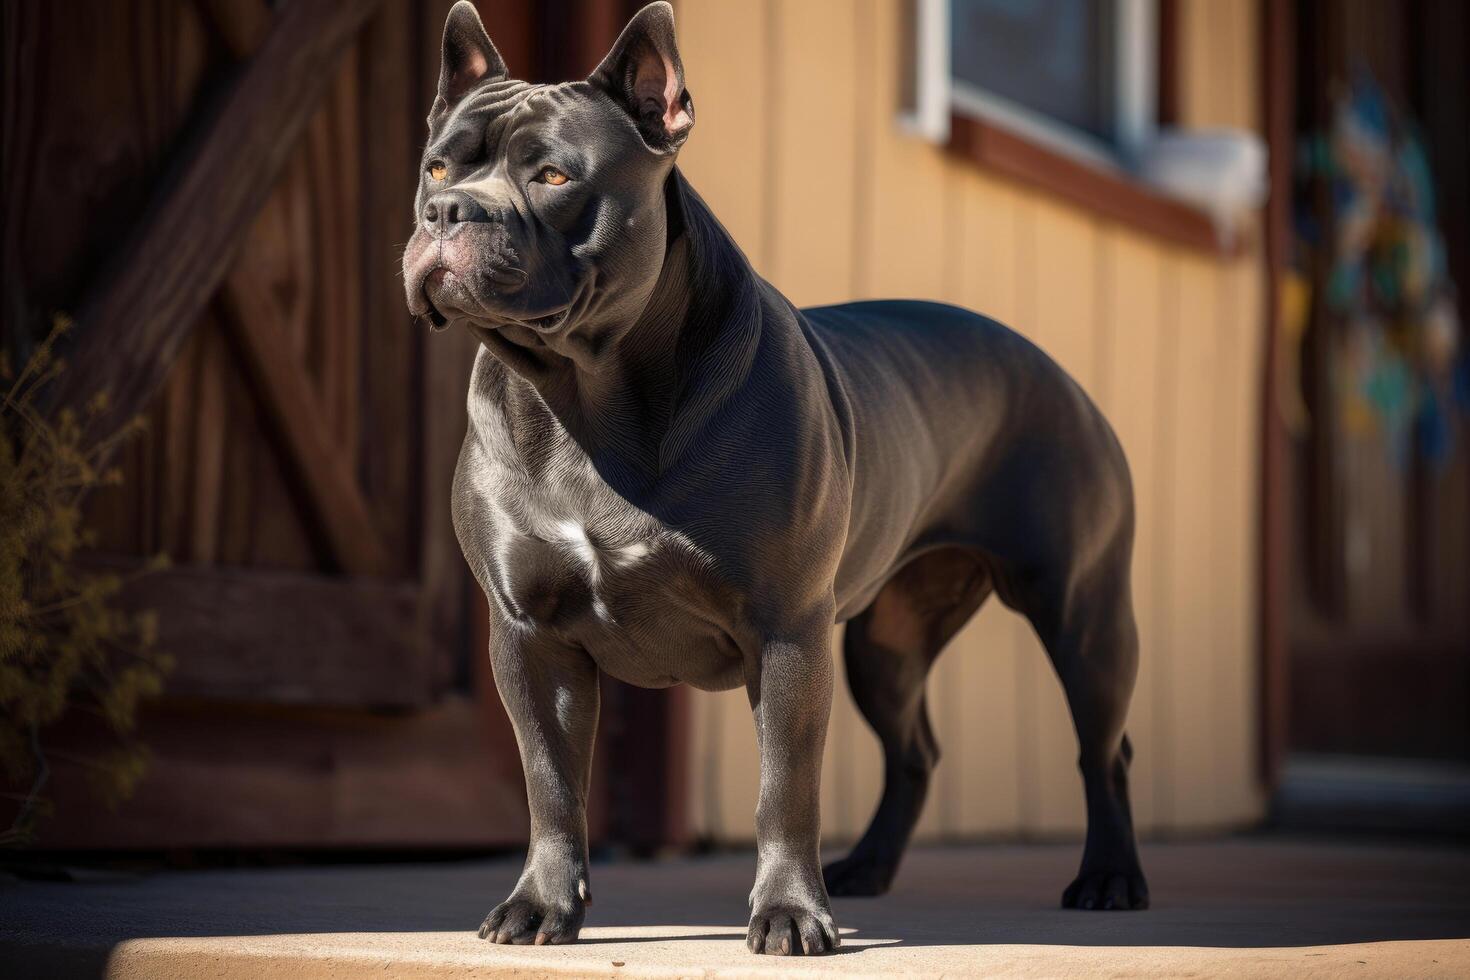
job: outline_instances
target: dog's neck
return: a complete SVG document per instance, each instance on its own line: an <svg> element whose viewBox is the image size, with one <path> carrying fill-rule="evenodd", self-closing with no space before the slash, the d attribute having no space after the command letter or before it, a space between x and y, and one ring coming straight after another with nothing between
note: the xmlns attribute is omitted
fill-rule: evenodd
<svg viewBox="0 0 1470 980"><path fill-rule="evenodd" d="M758 345L762 328L759 280L733 242L675 168L669 176L665 194L668 234L662 270L647 302L625 329L608 331L616 339L601 346L577 345L568 356L516 347L493 333L476 331L490 351L535 389L540 401L611 481L631 486L645 485L671 466L726 398L743 384ZM516 414L534 414L538 406L522 404Z"/></svg>

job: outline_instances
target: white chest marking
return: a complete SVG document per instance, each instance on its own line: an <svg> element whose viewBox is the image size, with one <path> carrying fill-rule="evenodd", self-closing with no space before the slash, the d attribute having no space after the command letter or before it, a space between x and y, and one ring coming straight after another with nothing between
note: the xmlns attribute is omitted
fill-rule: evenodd
<svg viewBox="0 0 1470 980"><path fill-rule="evenodd" d="M598 562L599 556L597 550L581 524L572 520L557 521L556 532L561 541L579 558L586 564L595 582L598 572Z"/></svg>
<svg viewBox="0 0 1470 980"><path fill-rule="evenodd" d="M574 520L561 520L555 523L556 538L583 563L587 571L590 583L595 589L600 583L603 561L619 569L625 569L644 559L652 550L648 540L639 540L612 548L600 549L593 541L582 524ZM594 591L592 608L598 617L606 622L615 622L601 596Z"/></svg>
<svg viewBox="0 0 1470 980"><path fill-rule="evenodd" d="M609 548L600 548L588 535L584 526L575 520L561 520L556 523L555 530L558 540L584 563L595 580L600 570L601 563L607 562L618 568L628 568L647 557L652 549L648 540L639 540Z"/></svg>

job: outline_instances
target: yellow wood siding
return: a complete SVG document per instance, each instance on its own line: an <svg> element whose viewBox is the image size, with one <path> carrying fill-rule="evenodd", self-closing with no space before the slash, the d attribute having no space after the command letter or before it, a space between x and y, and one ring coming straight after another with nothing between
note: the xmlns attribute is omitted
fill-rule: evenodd
<svg viewBox="0 0 1470 980"><path fill-rule="evenodd" d="M1258 248L1232 261L1191 253L998 178L902 131L896 120L902 38L900 0L678 0L678 33L698 120L680 165L763 274L801 305L877 296L932 298L958 303L1005 321L1049 351L1096 398L1117 431L1131 462L1139 513L1133 583L1143 660L1128 729L1137 751L1133 772L1135 820L1143 833L1230 827L1258 818L1262 804L1256 781L1255 530L1262 279ZM943 756L918 833L920 839L1076 835L1085 826L1074 736L1059 685L1029 625L993 600L958 636L936 666L929 687L930 711ZM1255 0L1180 0L1180 111L1184 125L1257 127ZM696 832L720 841L752 838L758 764L748 702L742 690L716 695L693 693L691 808ZM864 830L882 787L880 749L839 679L820 790L826 839L848 841ZM834 632L834 655L840 664L840 628Z"/></svg>

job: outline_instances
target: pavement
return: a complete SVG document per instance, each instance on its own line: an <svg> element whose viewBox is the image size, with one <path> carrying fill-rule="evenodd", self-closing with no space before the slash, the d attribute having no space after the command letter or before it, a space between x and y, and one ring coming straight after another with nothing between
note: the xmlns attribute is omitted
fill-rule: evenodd
<svg viewBox="0 0 1470 980"><path fill-rule="evenodd" d="M603 977L998 976L1470 977L1470 849L1457 845L1393 845L1259 838L1144 846L1154 905L1146 912L1063 912L1056 902L1079 857L1077 845L1009 845L915 848L888 897L833 902L844 943L838 955L809 959L752 956L742 945L754 855L743 853L645 863L615 862L593 865L593 904L579 943L562 947L499 947L477 940L474 929L517 877L519 860L125 874L92 872L71 881L32 881L0 877L0 977L255 978Z"/></svg>

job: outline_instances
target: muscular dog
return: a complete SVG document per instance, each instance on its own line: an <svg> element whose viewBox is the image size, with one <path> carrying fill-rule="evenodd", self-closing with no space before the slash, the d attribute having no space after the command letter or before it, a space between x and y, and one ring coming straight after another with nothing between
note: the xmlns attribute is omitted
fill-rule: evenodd
<svg viewBox="0 0 1470 980"><path fill-rule="evenodd" d="M888 887L919 814L939 751L926 714L924 678L945 644L992 593L1031 620L1065 689L1079 742L1089 827L1079 874L1062 896L1065 907L1137 910L1149 901L1132 832L1126 777L1131 750L1122 729L1138 663L1128 575L1134 521L1129 473L1116 437L1084 392L1044 353L997 322L960 309L926 302L868 302L799 310L759 276L674 165L695 121L667 3L639 12L587 81L540 86L513 80L468 1L450 12L404 271L409 308L438 327L460 323L481 341L468 396L469 423L453 486L453 521L466 558L490 602L490 660L522 754L531 818L530 852L515 890L486 917L479 934L502 943L574 941L590 899L585 810L601 671L636 685L747 690L759 743L758 858L747 941L752 952L820 954L839 945L828 895L876 895ZM846 859L820 867L818 785L834 675L828 637L846 621L844 660L854 699L884 746L885 788L872 825Z"/></svg>

